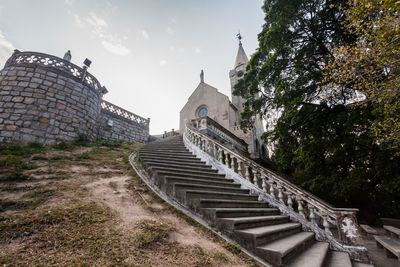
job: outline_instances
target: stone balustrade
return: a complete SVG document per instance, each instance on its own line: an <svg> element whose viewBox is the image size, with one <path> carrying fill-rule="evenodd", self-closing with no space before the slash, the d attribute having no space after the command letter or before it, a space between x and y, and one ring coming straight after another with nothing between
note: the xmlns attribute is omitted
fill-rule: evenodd
<svg viewBox="0 0 400 267"><path fill-rule="evenodd" d="M282 213L290 216L292 220L300 222L305 230L314 231L316 235L317 240L329 242L332 249L349 253L352 258L358 260L362 260L368 257L366 248L362 245L360 228L357 222L356 215L358 209L336 208L297 186L275 173L263 167L251 160L227 147L223 144L207 136L189 125L187 125L184 134L184 140L186 145L196 154L208 163L225 173L230 177L241 183L243 187L250 189L252 193L258 194L260 200L264 200L272 206L279 208Z"/></svg>
<svg viewBox="0 0 400 267"><path fill-rule="evenodd" d="M205 116L200 118L192 119L191 122L193 126L201 131L206 133L210 136L222 142L225 146L229 146L232 149L242 154L247 155L248 153L248 147L247 143L243 140L239 138L234 134L209 117Z"/></svg>
<svg viewBox="0 0 400 267"><path fill-rule="evenodd" d="M24 66L29 67L33 65L39 65L43 67L50 67L53 72L57 71L65 76L70 77L85 84L87 86L95 90L101 90L103 95L107 91L94 76L89 73L86 68L82 68L70 62L55 56L50 55L42 53L26 51L22 52L17 50L15 50L12 56L6 62L5 66Z"/></svg>

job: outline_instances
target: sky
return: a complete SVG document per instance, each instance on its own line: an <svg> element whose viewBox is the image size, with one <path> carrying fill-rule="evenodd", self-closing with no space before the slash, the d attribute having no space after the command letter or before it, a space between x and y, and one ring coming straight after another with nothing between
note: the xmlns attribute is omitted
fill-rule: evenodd
<svg viewBox="0 0 400 267"><path fill-rule="evenodd" d="M179 128L179 112L200 81L200 70L204 70L205 82L217 88L230 97L230 89L229 72L233 67L238 47L236 35L240 29L244 49L250 58L258 46L257 35L261 32L264 15L261 9L262 0L84 0L0 0L0 69L15 49L40 52L62 57L67 50L71 50L72 62L80 66L86 57L93 61L89 70L109 92L104 99L145 118L150 118L150 134L158 134Z"/></svg>

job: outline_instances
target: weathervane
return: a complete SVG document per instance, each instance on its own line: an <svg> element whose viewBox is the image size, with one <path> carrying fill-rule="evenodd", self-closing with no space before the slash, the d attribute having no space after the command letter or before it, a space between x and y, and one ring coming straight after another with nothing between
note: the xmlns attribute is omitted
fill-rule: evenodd
<svg viewBox="0 0 400 267"><path fill-rule="evenodd" d="M239 41L239 45L242 45L241 41L242 37L240 33L240 30L239 30L237 35L236 35Z"/></svg>

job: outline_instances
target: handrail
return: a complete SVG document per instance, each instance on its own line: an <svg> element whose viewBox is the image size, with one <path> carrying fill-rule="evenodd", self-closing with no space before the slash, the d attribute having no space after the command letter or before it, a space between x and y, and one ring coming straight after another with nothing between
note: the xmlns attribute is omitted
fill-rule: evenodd
<svg viewBox="0 0 400 267"><path fill-rule="evenodd" d="M203 130L202 126L203 127L204 127L212 133L230 143L231 143L232 146L237 148L237 149L243 153L247 154L248 152L248 144L242 139L238 137L237 136L214 120L207 116L206 116L191 120L192 124L193 125L197 124L197 128L201 130Z"/></svg>
<svg viewBox="0 0 400 267"><path fill-rule="evenodd" d="M104 110L121 117L130 121L136 122L137 123L143 126L147 129L149 128L150 119L146 119L142 117L124 109L109 102L104 100L102 100L101 104L101 108Z"/></svg>
<svg viewBox="0 0 400 267"><path fill-rule="evenodd" d="M215 167L220 169L231 176L253 192L258 194L260 198L266 200L269 204L278 208L293 219L299 221L303 226L303 228L315 232L318 240L329 242L332 249L348 252L353 259L363 260L368 259L366 248L362 246L360 231L356 217L356 213L359 209L347 208L336 208L297 186L275 173L269 170L202 133L188 124L185 128L184 137L185 143L190 142L190 146L194 151L204 156ZM335 235L332 231L330 230L336 228Z"/></svg>
<svg viewBox="0 0 400 267"><path fill-rule="evenodd" d="M84 68L82 68L68 61L58 57L51 55L43 53L38 52L26 51L22 52L18 50L14 50L14 52L10 58L6 61L5 67L11 66L28 65L39 65L45 67L51 67L56 71L60 72L85 84L92 89L97 90L101 93L105 93L106 89L102 87L99 81L91 74Z"/></svg>

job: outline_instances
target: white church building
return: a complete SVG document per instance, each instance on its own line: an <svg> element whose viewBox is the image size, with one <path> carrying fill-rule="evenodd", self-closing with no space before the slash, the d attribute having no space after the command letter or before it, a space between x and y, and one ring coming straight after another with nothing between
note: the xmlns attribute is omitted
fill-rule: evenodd
<svg viewBox="0 0 400 267"><path fill-rule="evenodd" d="M187 102L180 112L180 133L184 132L185 124L190 122L195 127L206 130L211 135L232 144L233 147L240 152L248 154L251 158L267 158L266 148L261 138L264 131L263 124L260 116L257 116L254 121L253 127L245 132L239 128L241 118L240 115L243 110L243 105L244 101L241 96L233 95L234 87L243 76L248 62L248 58L242 46L240 34L239 36L239 46L235 62L234 67L229 73L231 84L231 100L216 88L204 82L204 74L201 70L200 79L200 83L190 96Z"/></svg>

